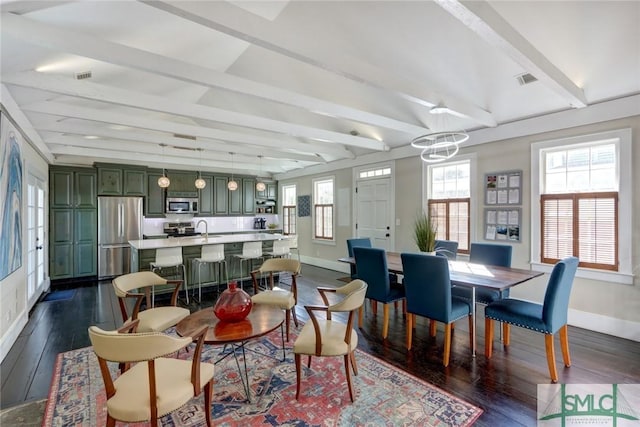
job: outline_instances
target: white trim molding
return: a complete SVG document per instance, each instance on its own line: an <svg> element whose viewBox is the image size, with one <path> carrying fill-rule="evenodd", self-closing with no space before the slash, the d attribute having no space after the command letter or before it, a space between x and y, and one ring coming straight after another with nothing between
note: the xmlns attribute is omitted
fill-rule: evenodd
<svg viewBox="0 0 640 427"><path fill-rule="evenodd" d="M568 322L570 325L593 331L610 335L635 341L640 343L640 323L611 317L599 314L572 309L568 309Z"/></svg>

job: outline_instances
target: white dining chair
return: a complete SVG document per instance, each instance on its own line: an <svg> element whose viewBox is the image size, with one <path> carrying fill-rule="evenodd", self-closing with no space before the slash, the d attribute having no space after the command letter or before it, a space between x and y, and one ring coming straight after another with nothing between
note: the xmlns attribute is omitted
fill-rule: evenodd
<svg viewBox="0 0 640 427"><path fill-rule="evenodd" d="M158 271L158 274L162 276L162 270L168 268L175 268L179 273L181 269L181 274L184 286L186 302L189 303L188 290L185 267L183 262L182 251L182 247L173 247L169 248L162 248L156 249L156 254L155 261L150 264L152 273Z"/></svg>

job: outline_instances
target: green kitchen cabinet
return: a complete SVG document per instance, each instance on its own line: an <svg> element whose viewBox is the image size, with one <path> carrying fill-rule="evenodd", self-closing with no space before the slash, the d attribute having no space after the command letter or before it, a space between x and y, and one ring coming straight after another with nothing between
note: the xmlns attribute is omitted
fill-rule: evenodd
<svg viewBox="0 0 640 427"><path fill-rule="evenodd" d="M50 210L49 217L50 253L49 266L51 280L97 276L97 173L95 169L89 168L50 167Z"/></svg>
<svg viewBox="0 0 640 427"><path fill-rule="evenodd" d="M164 207L164 198L165 190L157 185L157 181L162 175L162 171L149 171L146 175L148 186L147 192L148 191L145 203L145 218L165 218Z"/></svg>
<svg viewBox="0 0 640 427"><path fill-rule="evenodd" d="M174 192L196 192L195 181L197 178L197 172L177 171L167 171L167 175L170 180L170 185L167 191Z"/></svg>
<svg viewBox="0 0 640 427"><path fill-rule="evenodd" d="M123 187L123 172L121 168L98 167L98 195L122 195Z"/></svg>
<svg viewBox="0 0 640 427"><path fill-rule="evenodd" d="M200 177L206 182L205 188L199 190L199 216L213 216L215 212L215 208L214 204L215 200L214 195L214 176L204 174Z"/></svg>
<svg viewBox="0 0 640 427"><path fill-rule="evenodd" d="M271 200L277 200L277 183L273 182L275 183L268 183L266 184L267 198Z"/></svg>
<svg viewBox="0 0 640 427"><path fill-rule="evenodd" d="M256 180L252 178L242 178L242 215L253 215L255 212L255 190Z"/></svg>
<svg viewBox="0 0 640 427"><path fill-rule="evenodd" d="M228 211L229 215L242 215L243 210L242 201L242 194L243 186L242 179L236 177L235 180L238 184L237 190L233 191L228 191L229 207Z"/></svg>
<svg viewBox="0 0 640 427"><path fill-rule="evenodd" d="M123 196L147 196L147 185L146 172L145 170L123 169Z"/></svg>
<svg viewBox="0 0 640 427"><path fill-rule="evenodd" d="M214 176L213 197L214 195L214 215L227 215L229 212L229 198L228 194L229 192L227 187L228 181L228 177L224 176Z"/></svg>

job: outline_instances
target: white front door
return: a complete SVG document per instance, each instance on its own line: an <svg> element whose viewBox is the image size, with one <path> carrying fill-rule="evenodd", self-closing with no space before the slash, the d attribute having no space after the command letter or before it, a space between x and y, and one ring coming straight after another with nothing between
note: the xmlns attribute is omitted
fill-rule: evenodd
<svg viewBox="0 0 640 427"><path fill-rule="evenodd" d="M32 307L44 290L45 284L45 239L44 235L45 227L45 195L44 182L36 176L30 174L28 178L27 195L27 294L28 307Z"/></svg>
<svg viewBox="0 0 640 427"><path fill-rule="evenodd" d="M357 212L356 217L357 230L356 228L357 237L369 237L374 247L390 250L392 249L391 231L392 227L391 220L391 178L385 178L360 180L357 182L356 205Z"/></svg>

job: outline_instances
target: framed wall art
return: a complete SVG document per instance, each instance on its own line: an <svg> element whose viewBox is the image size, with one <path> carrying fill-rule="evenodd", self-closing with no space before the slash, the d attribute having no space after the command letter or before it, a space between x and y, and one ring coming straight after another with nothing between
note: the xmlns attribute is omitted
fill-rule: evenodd
<svg viewBox="0 0 640 427"><path fill-rule="evenodd" d="M489 173L485 174L484 185L485 201L485 205L520 205L522 202L522 170L516 170L514 171L506 171Z"/></svg>

